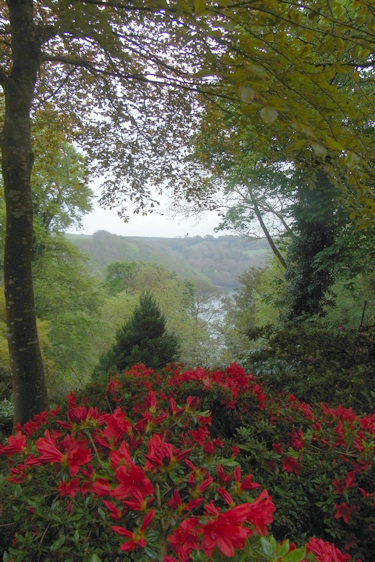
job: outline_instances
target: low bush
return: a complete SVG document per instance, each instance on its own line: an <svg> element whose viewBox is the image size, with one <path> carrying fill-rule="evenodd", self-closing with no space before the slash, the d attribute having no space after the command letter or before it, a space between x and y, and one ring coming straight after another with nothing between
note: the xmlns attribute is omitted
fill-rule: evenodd
<svg viewBox="0 0 375 562"><path fill-rule="evenodd" d="M241 361L245 369L252 372L261 380L273 386L276 390L294 393L299 399L313 403L326 401L332 405L341 405L354 408L358 412L375 412L375 380L374 376L375 354L375 336L373 330L359 332L339 327L335 330L329 329L320 324L286 323L281 328L269 327L252 330L249 336L256 344Z"/></svg>
<svg viewBox="0 0 375 562"><path fill-rule="evenodd" d="M366 562L372 560L375 537L373 488L374 480L375 415L359 417L351 410L343 408L313 407L289 395L277 394L233 363L226 371L184 370L179 367L167 367L161 374L140 366L110 379L107 386L91 385L84 397L69 396L67 405L50 413L42 413L19 429L0 450L8 458L10 475L2 479L0 490L0 543L4 549L3 560L83 560L87 561L138 560L193 561L233 559L238 560L297 562L301 560L344 561L353 556Z"/></svg>

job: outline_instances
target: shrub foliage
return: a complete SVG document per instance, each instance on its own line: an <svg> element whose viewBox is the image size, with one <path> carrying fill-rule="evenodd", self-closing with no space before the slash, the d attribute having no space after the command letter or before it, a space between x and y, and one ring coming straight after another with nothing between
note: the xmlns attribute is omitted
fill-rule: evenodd
<svg viewBox="0 0 375 562"><path fill-rule="evenodd" d="M374 478L375 415L359 416L351 409L324 405L314 407L289 394L276 393L233 363L226 371L184 370L179 367L168 367L158 373L141 365L110 379L106 387L94 383L81 398L70 393L66 407L41 414L18 430L0 450L9 463L10 474L2 479L0 490L2 544L5 551L3 560L87 560L163 560L167 562L223 559L296 562L303 560L334 561L359 560L371 562L375 538L373 486Z"/></svg>
<svg viewBox="0 0 375 562"><path fill-rule="evenodd" d="M374 376L375 354L375 340L373 330L361 331L349 330L339 326L335 329L326 328L319 323L305 324L291 322L277 328L270 326L251 330L249 337L256 342L254 347L241 361L245 369L253 372L263 381L273 386L275 390L292 392L302 400L314 403L324 401L336 406L341 405L352 407L357 411L372 413L375 409L375 381Z"/></svg>

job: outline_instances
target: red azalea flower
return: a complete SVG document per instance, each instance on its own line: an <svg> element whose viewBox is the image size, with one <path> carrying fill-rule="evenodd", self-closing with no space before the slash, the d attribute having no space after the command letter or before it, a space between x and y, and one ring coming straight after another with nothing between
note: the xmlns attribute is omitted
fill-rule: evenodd
<svg viewBox="0 0 375 562"><path fill-rule="evenodd" d="M45 463L61 463L65 458L63 454L56 444L56 440L51 437L49 430L44 431L44 438L39 438L35 443L36 448L40 454L39 460Z"/></svg>
<svg viewBox="0 0 375 562"><path fill-rule="evenodd" d="M147 479L142 468L135 465L128 467L120 465L115 472L115 477L118 483L118 486L110 492L111 496L116 499L126 499L130 497L138 490L145 496L153 495L154 487L149 479Z"/></svg>
<svg viewBox="0 0 375 562"><path fill-rule="evenodd" d="M39 458L35 458L33 454L29 454L27 458L24 462L25 466L40 466L42 463Z"/></svg>
<svg viewBox="0 0 375 562"><path fill-rule="evenodd" d="M156 391L152 391L150 390L148 394L149 395L145 397L144 402L144 406L149 410L151 414L155 414L157 410L157 401L156 396L157 392Z"/></svg>
<svg viewBox="0 0 375 562"><path fill-rule="evenodd" d="M358 510L358 506L354 505L350 507L345 503L347 502L342 502L341 504L335 503L335 507L336 511L334 517L334 518L338 519L342 517L345 523L349 524L352 518L352 515Z"/></svg>
<svg viewBox="0 0 375 562"><path fill-rule="evenodd" d="M56 408L51 410L50 413L51 417L56 417L59 413L61 410L61 406L57 406Z"/></svg>
<svg viewBox="0 0 375 562"><path fill-rule="evenodd" d="M211 505L205 506L207 513L214 515L215 519L200 527L200 531L202 534L202 550L206 556L211 557L212 553L216 547L226 556L230 557L234 556L236 548L242 550L246 540L252 533L251 529L240 526L246 519L248 512L248 504L243 504L235 507L223 513L219 513L211 501Z"/></svg>
<svg viewBox="0 0 375 562"><path fill-rule="evenodd" d="M158 434L154 434L148 442L148 454L145 455L147 461L145 464L145 470L151 470L158 467L168 467L174 458L174 447L170 443L166 443Z"/></svg>
<svg viewBox="0 0 375 562"><path fill-rule="evenodd" d="M356 483L355 482L355 475L356 475L355 471L349 471L342 482L338 479L332 482L335 487L335 492L342 495L343 494L345 490L355 487Z"/></svg>
<svg viewBox="0 0 375 562"><path fill-rule="evenodd" d="M196 397L188 396L186 400L186 409L185 407L186 412L190 412L194 410L198 407L199 401L199 397L195 396Z"/></svg>
<svg viewBox="0 0 375 562"><path fill-rule="evenodd" d="M68 462L70 476L74 476L79 470L80 466L87 464L91 461L91 449L87 448L88 441L80 439L76 440L68 435L62 440L61 444L65 446L67 454L67 464Z"/></svg>
<svg viewBox="0 0 375 562"><path fill-rule="evenodd" d="M221 483L225 484L231 481L232 477L232 475L227 475L224 471L221 465L219 464L217 467L217 471L219 479ZM235 472L236 470L239 467L236 467Z"/></svg>
<svg viewBox="0 0 375 562"><path fill-rule="evenodd" d="M273 451L278 454L282 455L283 454L283 450L281 444L279 443L273 443L272 446Z"/></svg>
<svg viewBox="0 0 375 562"><path fill-rule="evenodd" d="M315 557L318 562L345 562L350 560L350 555L343 554L339 549L335 548L335 546L321 539L310 538L309 542L306 545L306 551L307 555L310 551Z"/></svg>
<svg viewBox="0 0 375 562"><path fill-rule="evenodd" d="M206 454L210 456L213 454L214 450L214 444L212 440L211 439L204 445L203 450Z"/></svg>
<svg viewBox="0 0 375 562"><path fill-rule="evenodd" d="M228 492L228 491L222 488L217 488L217 491L224 501L226 503L230 506L233 507L235 504L232 498Z"/></svg>
<svg viewBox="0 0 375 562"><path fill-rule="evenodd" d="M126 551L133 551L136 547L144 548L146 545L146 541L144 538L144 531L151 523L155 513L154 509L147 513L144 518L142 524L138 531L132 532L122 527L118 526L111 526L112 530L121 536L123 536L132 539L120 545L120 550L125 552Z"/></svg>
<svg viewBox="0 0 375 562"><path fill-rule="evenodd" d="M197 430L189 430L189 435L191 435L195 443L199 444L200 446L204 446L204 443L207 437L210 438L210 433L208 429L204 427L201 427Z"/></svg>
<svg viewBox="0 0 375 562"><path fill-rule="evenodd" d="M198 537L198 530L199 520L195 518L188 518L182 522L172 535L168 536L168 541L172 548L176 551L180 561L183 562L189 562L191 550L199 550Z"/></svg>
<svg viewBox="0 0 375 562"><path fill-rule="evenodd" d="M286 471L289 473L294 473L298 475L300 471L301 467L300 463L297 461L291 456L290 456L286 459L282 459L282 471Z"/></svg>
<svg viewBox="0 0 375 562"><path fill-rule="evenodd" d="M120 465L130 466L134 464L129 450L129 444L123 441L120 446L118 450L111 451L109 456L110 462L112 468L116 468Z"/></svg>
<svg viewBox="0 0 375 562"><path fill-rule="evenodd" d="M252 482L252 479L253 475L252 474L245 477L241 484L241 471L239 466L236 466L234 471L235 487L237 493L239 493L245 490L251 490L260 487L260 483Z"/></svg>
<svg viewBox="0 0 375 562"><path fill-rule="evenodd" d="M76 493L80 492L79 480L80 479L76 478L68 482L63 481L58 485L57 489L59 492L60 497L65 496L69 496L73 498L75 497Z"/></svg>
<svg viewBox="0 0 375 562"><path fill-rule="evenodd" d="M10 469L11 476L6 478L7 481L17 484L22 484L27 479L28 473L27 467L23 464L19 464L15 467L11 468Z"/></svg>
<svg viewBox="0 0 375 562"><path fill-rule="evenodd" d="M98 497L108 495L110 492L110 485L109 480L105 478L100 477L95 479L92 483L90 487L90 490Z"/></svg>
<svg viewBox="0 0 375 562"><path fill-rule="evenodd" d="M236 457L239 453L239 451L240 451L238 446L235 446L231 447L232 454L231 455L232 457Z"/></svg>
<svg viewBox="0 0 375 562"><path fill-rule="evenodd" d="M67 401L68 401L70 409L71 408L75 408L76 406L76 399L74 393L72 391L66 397Z"/></svg>
<svg viewBox="0 0 375 562"><path fill-rule="evenodd" d="M109 439L113 438L115 443L116 442L121 439L125 434L130 432L131 428L131 425L125 414L118 405L113 413L108 416L106 420L106 427L102 434L105 438Z"/></svg>
<svg viewBox="0 0 375 562"><path fill-rule="evenodd" d="M191 500L184 506L183 511L183 512L187 513L192 512L199 506L201 505L201 504L204 500L204 498L196 498Z"/></svg>
<svg viewBox="0 0 375 562"><path fill-rule="evenodd" d="M167 504L169 508L174 509L176 509L182 505L182 502L181 497L178 491L176 490L174 490L172 495Z"/></svg>
<svg viewBox="0 0 375 562"><path fill-rule="evenodd" d="M190 470L195 472L196 470L196 469L194 465L190 460L186 458L185 460L185 464L187 465Z"/></svg>
<svg viewBox="0 0 375 562"><path fill-rule="evenodd" d="M300 428L297 433L297 431L293 429L291 433L291 435L292 447L297 450L302 450L304 446L304 438L302 430Z"/></svg>
<svg viewBox="0 0 375 562"><path fill-rule="evenodd" d="M8 438L8 444L4 447L0 446L0 453L6 454L8 456L16 455L22 452L27 452L26 439L26 435L23 435L21 431L17 431L16 435L10 435Z"/></svg>
<svg viewBox="0 0 375 562"><path fill-rule="evenodd" d="M103 500L103 502L105 506L109 511L112 518L117 520L121 518L123 516L124 512L119 510L112 502L105 500Z"/></svg>
<svg viewBox="0 0 375 562"><path fill-rule="evenodd" d="M28 421L22 426L18 423L16 426L17 431L23 431L29 438L42 424L48 422L49 414L47 410L44 411L35 415L34 418ZM51 414L52 416L52 411Z"/></svg>
<svg viewBox="0 0 375 562"><path fill-rule="evenodd" d="M90 427L96 427L104 422L107 418L109 414L99 414L97 407L91 407L87 410L86 406L81 405L80 407L72 408L68 411L67 416L69 422L60 420L57 423L62 427L66 429L71 429L75 426L79 426L88 422L90 422Z"/></svg>
<svg viewBox="0 0 375 562"><path fill-rule="evenodd" d="M107 390L110 394L114 394L119 390L121 389L122 385L116 378L114 378L110 380L107 386Z"/></svg>
<svg viewBox="0 0 375 562"><path fill-rule="evenodd" d="M254 526L255 531L258 535L267 536L267 525L271 524L273 520L273 515L272 515L275 511L275 507L267 491L268 490L263 490L256 500L249 505L249 513L246 520Z"/></svg>
<svg viewBox="0 0 375 562"><path fill-rule="evenodd" d="M363 497L373 497L373 493L371 492L369 492L360 487L358 489L361 493Z"/></svg>
<svg viewBox="0 0 375 562"><path fill-rule="evenodd" d="M213 478L206 472L206 473L203 480L199 485L197 488L198 493L201 494L207 490L212 483L213 482Z"/></svg>
<svg viewBox="0 0 375 562"><path fill-rule="evenodd" d="M186 459L191 452L193 448L189 448L185 450L181 451L178 451L180 450L176 448L173 452L174 457L177 462L181 462L181 461Z"/></svg>
<svg viewBox="0 0 375 562"><path fill-rule="evenodd" d="M130 509L134 511L147 511L148 507L153 503L155 498L153 497L146 500L141 491L137 488L133 488L131 491L131 500L122 500L123 505Z"/></svg>

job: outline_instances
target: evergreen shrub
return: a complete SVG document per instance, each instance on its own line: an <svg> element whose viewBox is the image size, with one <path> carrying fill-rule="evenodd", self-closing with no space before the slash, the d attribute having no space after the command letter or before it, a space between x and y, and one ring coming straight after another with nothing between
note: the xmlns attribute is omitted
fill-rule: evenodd
<svg viewBox="0 0 375 562"><path fill-rule="evenodd" d="M149 291L140 295L139 303L136 307L131 318L117 331L115 342L109 351L101 357L99 363L94 370L92 378L94 381L106 376L110 372L118 372L129 368L135 364L142 363L153 369L158 369L178 359L180 348L176 335L167 332L165 316L161 312L155 297Z"/></svg>

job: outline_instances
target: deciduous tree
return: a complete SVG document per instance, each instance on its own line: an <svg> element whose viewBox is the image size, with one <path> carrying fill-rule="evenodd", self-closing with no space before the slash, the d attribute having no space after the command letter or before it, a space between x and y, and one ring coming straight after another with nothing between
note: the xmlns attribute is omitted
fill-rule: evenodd
<svg viewBox="0 0 375 562"><path fill-rule="evenodd" d="M71 133L77 137L84 129L85 149L94 154L100 169L107 168L112 174L112 183L121 191L125 176L124 169L133 169L133 183L125 191L131 194L139 208L144 207L144 200L150 197L145 161L141 143L155 156L154 163L160 157L161 145L156 152L151 149L159 143L167 150L177 126L174 114L178 107L188 107L187 96L181 94L172 111L173 96L172 85L188 88L186 59L189 53L188 38L182 24L167 11L164 2L105 2L100 0L60 1L9 0L0 4L1 59L0 82L4 95L4 114L1 140L2 164L7 212L5 243L4 270L8 333L15 401L15 420L23 422L49 405L37 332L32 274L33 206L31 184L31 176L34 157L31 124L37 108L52 100L56 111L71 115ZM160 170L167 172L169 167L159 165L159 169L153 168L154 177L160 177ZM112 157L114 153L124 168L114 164ZM177 38L185 42L186 49L176 43ZM108 203L113 203L116 195L109 195ZM163 126L159 125L159 115L164 117Z"/></svg>

